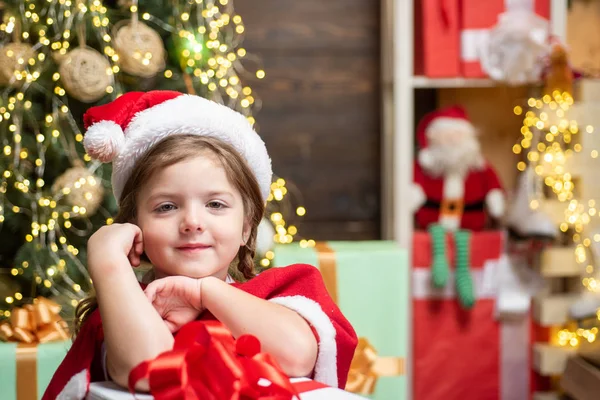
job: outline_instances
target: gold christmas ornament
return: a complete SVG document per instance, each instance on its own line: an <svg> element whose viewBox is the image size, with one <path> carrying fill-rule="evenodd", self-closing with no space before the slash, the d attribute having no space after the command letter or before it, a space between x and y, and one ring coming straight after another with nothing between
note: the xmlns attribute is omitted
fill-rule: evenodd
<svg viewBox="0 0 600 400"><path fill-rule="evenodd" d="M35 57L35 52L30 45L25 43L16 42L14 43L10 43L0 49L0 84L5 85L10 84L16 86L20 86L26 79L26 74L21 75L21 72L23 72L28 64L29 59Z"/></svg>
<svg viewBox="0 0 600 400"><path fill-rule="evenodd" d="M99 178L95 176L86 168L82 165L77 165L67 170L57 178L52 187L52 192L54 196L63 195L67 204L74 207L78 207L77 211L82 215L93 215L98 209L103 199L104 189Z"/></svg>
<svg viewBox="0 0 600 400"><path fill-rule="evenodd" d="M83 102L87 103L96 101L103 97L108 91L113 79L112 71L108 60L97 51L86 47L78 47L66 55L65 60L60 64L59 71L63 83L67 92L73 97Z"/></svg>
<svg viewBox="0 0 600 400"><path fill-rule="evenodd" d="M121 21L124 23L116 25L114 37L114 44L119 56L119 64L122 70L132 75L147 78L152 77L164 69L165 65L165 52L162 40L158 33L143 23L138 21Z"/></svg>

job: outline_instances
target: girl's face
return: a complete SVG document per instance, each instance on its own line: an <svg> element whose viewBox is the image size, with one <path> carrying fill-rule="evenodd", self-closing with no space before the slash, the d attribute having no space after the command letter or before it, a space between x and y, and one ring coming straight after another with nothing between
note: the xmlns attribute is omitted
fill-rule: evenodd
<svg viewBox="0 0 600 400"><path fill-rule="evenodd" d="M214 276L224 280L230 264L236 257L240 246L244 246L249 232L248 224L244 223L244 208L240 193L231 185L221 164L213 157L204 155L177 163L155 173L142 188L137 199L137 224L142 231L145 252L155 269L156 279L171 275L182 275L195 278Z"/></svg>

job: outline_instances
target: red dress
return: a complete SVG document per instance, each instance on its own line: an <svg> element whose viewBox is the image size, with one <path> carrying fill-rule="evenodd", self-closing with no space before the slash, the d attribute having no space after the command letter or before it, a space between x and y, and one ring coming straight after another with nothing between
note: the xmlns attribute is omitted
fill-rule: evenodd
<svg viewBox="0 0 600 400"><path fill-rule="evenodd" d="M297 264L286 267L269 269L247 282L231 284L239 289L263 299L282 305L296 312L310 324L318 343L318 355L312 378L329 386L344 388L357 341L356 333L328 294L318 269L309 265ZM43 400L62 398L67 399L82 399L86 396L90 382L105 380L101 357L104 338L100 314L97 309L91 314L82 327L66 357L58 368L44 394ZM198 319L205 320L215 318L208 312L204 312Z"/></svg>

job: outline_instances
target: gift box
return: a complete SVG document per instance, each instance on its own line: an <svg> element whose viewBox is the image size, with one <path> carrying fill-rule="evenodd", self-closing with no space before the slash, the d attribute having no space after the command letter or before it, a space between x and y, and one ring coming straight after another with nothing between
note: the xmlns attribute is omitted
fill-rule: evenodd
<svg viewBox="0 0 600 400"><path fill-rule="evenodd" d="M329 292L352 325L360 339L359 344L350 372L346 389L379 400L407 398L407 385L404 367L404 361L407 354L409 321L407 319L409 303L408 272L408 261L406 251L399 248L395 242L387 241L361 241L359 242L318 242L315 247L303 248L296 243L276 246L274 250L275 256L274 265L281 267L297 263L303 263L313 265L319 268Z"/></svg>
<svg viewBox="0 0 600 400"><path fill-rule="evenodd" d="M480 58L482 47L486 42L489 35L490 30L497 24L499 15L505 12L525 8L529 10L533 10L537 15L547 20L550 18L550 0L522 0L518 1L510 0L488 0L484 1L476 0L462 0L460 19L460 68L463 76L473 78L482 78L487 76L482 69L480 62Z"/></svg>
<svg viewBox="0 0 600 400"><path fill-rule="evenodd" d="M434 78L455 77L460 75L460 17L459 12L460 0L422 0L415 2L414 61L414 74Z"/></svg>
<svg viewBox="0 0 600 400"><path fill-rule="evenodd" d="M363 399L363 397L335 388L327 387L311 380L303 378L295 378L291 380L292 384L299 393L299 400L358 400ZM136 394L135 396L112 382L100 382L96 383L91 383L88 395L86 400L154 400L153 396L146 394Z"/></svg>
<svg viewBox="0 0 600 400"><path fill-rule="evenodd" d="M139 398L132 394L138 381L147 380L150 393L143 398L160 400L175 399L198 400L208 399L219 400L244 399L251 400L283 399L318 400L333 399L356 400L362 397L337 388L329 387L321 383L305 378L289 378L270 354L261 352L261 343L257 337L247 334L234 338L231 332L219 321L193 321L183 326L177 333L172 350L165 351L153 359L145 360L131 370L128 381L128 389L121 388L111 382L91 383L87 399L128 399Z"/></svg>
<svg viewBox="0 0 600 400"><path fill-rule="evenodd" d="M60 306L52 301L39 296L32 304L27 305L22 308L16 307L12 310L10 320L0 323L0 386L3 400L33 400L41 398L54 373L62 361L71 345L65 323L59 316Z"/></svg>
<svg viewBox="0 0 600 400"><path fill-rule="evenodd" d="M3 400L32 400L41 398L54 373L64 358L71 344L70 340L39 344L32 344L0 342L0 385Z"/></svg>
<svg viewBox="0 0 600 400"><path fill-rule="evenodd" d="M477 300L470 310L463 309L456 298L452 272L446 287L442 289L434 289L431 283L432 242L428 232L415 232L413 239L412 283L413 309L413 399L418 400L439 400L453 398L464 400L529 399L530 359L530 334L531 324L529 316L502 321L497 320L495 299L497 292L497 271L501 263L506 261L503 254L505 237L502 232L473 232L470 238L470 269ZM446 250L451 270L455 252L453 236L448 234L446 240Z"/></svg>

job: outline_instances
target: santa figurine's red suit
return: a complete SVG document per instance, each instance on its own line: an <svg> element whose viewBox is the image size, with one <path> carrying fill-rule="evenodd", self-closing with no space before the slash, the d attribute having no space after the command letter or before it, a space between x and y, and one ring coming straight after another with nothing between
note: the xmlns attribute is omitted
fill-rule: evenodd
<svg viewBox="0 0 600 400"><path fill-rule="evenodd" d="M481 152L475 129L463 108L458 106L454 106L435 111L425 116L420 122L417 129L418 155L414 167L414 182L412 190L413 209L417 229L429 229L433 239L434 263L432 269L434 285L440 287L445 286L448 276L448 269L445 251L445 231L454 232L457 249L457 263L456 279L458 295L464 307L471 308L475 301L470 274L468 270L469 240L470 231L479 231L485 228L488 216L498 218L502 216L505 206L504 194L496 172L485 160Z"/></svg>

